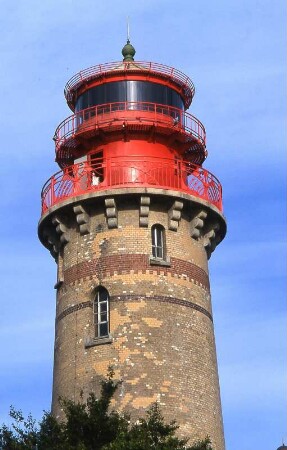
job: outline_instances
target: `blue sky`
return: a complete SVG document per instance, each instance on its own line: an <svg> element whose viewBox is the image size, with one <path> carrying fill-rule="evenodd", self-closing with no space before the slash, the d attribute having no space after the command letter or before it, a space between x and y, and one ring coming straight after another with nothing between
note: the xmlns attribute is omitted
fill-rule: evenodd
<svg viewBox="0 0 287 450"><path fill-rule="evenodd" d="M56 267L47 250L38 242L36 230L40 212L40 192L43 184L57 169L52 138L56 126L70 113L63 96L63 89L67 80L79 70L100 63L119 60L126 36L126 15L130 16L131 40L136 49L137 60L153 61L173 66L190 76L196 86L196 94L190 111L202 121L206 127L209 156L204 166L215 174L223 184L225 213L228 223L228 235L212 256L210 266L219 368L227 450L276 449L287 435L286 406L286 232L286 138L284 130L286 111L285 72L286 6L284 0L204 0L197 2L182 0L106 1L38 0L1 1L0 36L1 65L0 80L2 111L1 128L2 162L0 169L2 219L0 223L1 256L0 375L0 422L7 421L9 404L15 405L39 418L43 410L50 407L53 354Z"/></svg>

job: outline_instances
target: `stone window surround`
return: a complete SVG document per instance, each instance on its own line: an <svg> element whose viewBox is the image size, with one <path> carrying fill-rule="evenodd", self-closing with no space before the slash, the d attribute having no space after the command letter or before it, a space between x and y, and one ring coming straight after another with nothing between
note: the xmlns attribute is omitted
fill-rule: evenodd
<svg viewBox="0 0 287 450"><path fill-rule="evenodd" d="M113 338L111 334L109 332L108 336L102 337L96 337L91 339L87 339L85 343L85 348L89 348L95 346L103 345L105 344L109 344L113 342Z"/></svg>

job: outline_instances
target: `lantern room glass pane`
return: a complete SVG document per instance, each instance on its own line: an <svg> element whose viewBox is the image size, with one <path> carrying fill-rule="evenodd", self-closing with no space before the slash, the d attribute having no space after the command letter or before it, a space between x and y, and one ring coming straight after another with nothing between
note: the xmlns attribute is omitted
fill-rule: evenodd
<svg viewBox="0 0 287 450"><path fill-rule="evenodd" d="M184 110L184 104L182 98L176 91L169 87L161 84L145 81L122 80L124 81L112 82L93 87L80 95L76 102L75 112L94 106L108 103L123 102L145 102L161 104L170 106ZM137 109L135 105L130 105L133 109Z"/></svg>

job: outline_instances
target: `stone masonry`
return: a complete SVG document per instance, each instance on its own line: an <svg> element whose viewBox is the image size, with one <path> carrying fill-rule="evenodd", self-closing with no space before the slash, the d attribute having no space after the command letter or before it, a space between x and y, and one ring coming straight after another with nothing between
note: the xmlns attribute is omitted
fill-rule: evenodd
<svg viewBox="0 0 287 450"><path fill-rule="evenodd" d="M177 419L181 436L191 436L194 441L210 435L215 450L224 450L224 444L218 377L209 284L208 259L215 246L223 239L225 232L225 222L218 210L202 200L183 194L175 197L163 191L147 189L143 192L126 189L73 199L53 208L41 219L39 227L40 240L48 247L58 263L57 299L53 399L53 413L59 417L62 413L58 401L59 395L78 401L82 391L85 397L91 392L99 393L100 382L107 373L108 366L112 365L115 371L115 378L123 381L114 398L113 408L130 413L133 419L143 415L153 402L158 401L167 421ZM93 315L93 302L96 289L100 286L106 287L110 296L110 336L99 341L94 338ZM151 227L155 224L163 225L165 232L165 257L162 262L152 257L151 242Z"/></svg>

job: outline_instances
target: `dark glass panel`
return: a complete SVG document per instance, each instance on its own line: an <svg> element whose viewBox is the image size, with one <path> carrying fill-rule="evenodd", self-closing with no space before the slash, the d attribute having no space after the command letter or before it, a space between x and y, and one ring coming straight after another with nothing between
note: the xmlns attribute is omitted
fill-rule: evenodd
<svg viewBox="0 0 287 450"><path fill-rule="evenodd" d="M108 299L108 291L107 293L106 289L102 288L99 291L99 300L100 302L104 301Z"/></svg>
<svg viewBox="0 0 287 450"><path fill-rule="evenodd" d="M156 257L159 258L163 259L163 248L161 247L157 247L156 249L156 253L157 253Z"/></svg>
<svg viewBox="0 0 287 450"><path fill-rule="evenodd" d="M156 228L157 240L157 245L158 247L162 247L163 245L162 233L162 229L158 228Z"/></svg>
<svg viewBox="0 0 287 450"><path fill-rule="evenodd" d="M104 312L108 311L107 310L107 303L106 301L102 303L100 303L100 309L101 313Z"/></svg>
<svg viewBox="0 0 287 450"><path fill-rule="evenodd" d="M108 334L108 324L106 323L102 323L104 324L100 324L100 336L107 336Z"/></svg>
<svg viewBox="0 0 287 450"><path fill-rule="evenodd" d="M105 312L101 313L101 322L107 322L107 314L108 313Z"/></svg>
<svg viewBox="0 0 287 450"><path fill-rule="evenodd" d="M106 103L123 102L144 102L157 103L172 106L180 109L184 109L183 101L178 93L169 87L156 83L145 81L137 81L127 80L125 81L121 81L108 83L91 88L80 96L77 100L75 110L78 111L97 105L101 105ZM136 105L131 105L131 109L136 109Z"/></svg>

